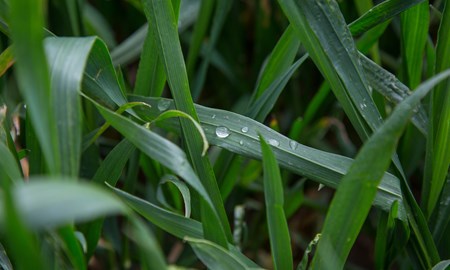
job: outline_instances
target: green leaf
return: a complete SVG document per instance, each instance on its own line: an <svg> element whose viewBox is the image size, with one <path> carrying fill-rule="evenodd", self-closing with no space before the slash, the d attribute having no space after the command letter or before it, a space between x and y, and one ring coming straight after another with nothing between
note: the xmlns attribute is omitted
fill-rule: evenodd
<svg viewBox="0 0 450 270"><path fill-rule="evenodd" d="M342 176L346 174L353 160L349 158L329 153L305 146L275 131L256 121L244 116L230 112L196 105L200 121L209 143L226 149L234 153L247 157L261 160L262 156L257 131L265 138L274 140L279 143L278 147L273 148L277 161L282 167L294 173L301 175L325 185L334 188L338 186ZM386 173L379 187L374 204L386 211L390 211L393 201L399 201L399 219L406 220L405 210L403 206L399 180L391 174ZM150 121L162 113L156 108L161 98L148 98L136 96L130 96L130 101L140 101L148 103L152 107L136 107L136 113L143 119ZM179 132L179 123L169 120L163 126ZM218 127L221 132L228 130L229 135L223 138L226 133L222 133L221 137L217 136ZM167 109L175 108L172 101Z"/></svg>
<svg viewBox="0 0 450 270"><path fill-rule="evenodd" d="M136 77L135 87L133 92L136 94L146 96L154 96L156 97L161 96L166 80L166 76L159 56L154 54L156 47L156 42L154 32L149 26L140 59L139 66Z"/></svg>
<svg viewBox="0 0 450 270"><path fill-rule="evenodd" d="M184 203L184 216L189 219L191 212L191 199L190 192L186 184L178 179L176 176L170 175L165 175L161 180L158 186L157 192L157 196L162 200L164 201L167 206L168 204L169 203L165 202L164 196L162 192L162 185L167 183L171 183L176 186L176 187L182 195Z"/></svg>
<svg viewBox="0 0 450 270"><path fill-rule="evenodd" d="M448 269L448 268L450 265L450 260L446 260L442 261L435 265L432 269L433 270L444 270Z"/></svg>
<svg viewBox="0 0 450 270"><path fill-rule="evenodd" d="M395 150L399 139L415 107L426 94L438 83L450 75L450 70L440 74L424 83L409 97L397 106L394 111L379 130L363 145L351 167L340 183L329 209L322 232L322 237L313 260L313 266L318 269L324 269L332 266L336 269L342 269L347 257L366 218L384 172L389 166L391 157ZM430 268L434 260L433 250L430 250L431 254L424 263Z"/></svg>
<svg viewBox="0 0 450 270"><path fill-rule="evenodd" d="M197 121L198 117L190 93L189 84L177 30L175 16L170 1L159 0L155 1L150 1L146 0L144 3L144 10L148 19L155 28L155 35L157 40L158 52L162 60L172 95L177 109L186 113ZM194 125L185 119L181 119L182 135L186 147L186 151L189 156L194 168L207 192L212 204L211 205L212 209L205 207L201 207L203 224L206 229L205 233L208 239L211 239L225 247L227 241L232 239L231 232L218 186L208 158L201 156L201 139L199 135L195 130ZM211 210L216 213L210 213Z"/></svg>
<svg viewBox="0 0 450 270"><path fill-rule="evenodd" d="M422 191L424 211L428 217L433 213L447 176L450 163L450 79L443 84L438 86L432 94L431 103L431 116L428 141L427 142L427 152L425 168L423 191ZM441 23L439 28L436 52L436 64L435 71L439 72L444 70L450 68L450 61L448 61L450 54L450 3L446 0Z"/></svg>
<svg viewBox="0 0 450 270"><path fill-rule="evenodd" d="M43 0L30 2L25 0L11 1L11 11L10 18L11 36L14 43L13 48L13 53L16 60L15 70L20 91L27 105L28 115L31 118L33 127L43 152L49 171L53 174L59 173L61 159L58 149L58 139L55 115L53 108L51 99L50 80L49 72L43 46L43 33L44 21Z"/></svg>
<svg viewBox="0 0 450 270"><path fill-rule="evenodd" d="M175 110L168 110L159 115L156 119L153 120L153 122L162 121L169 118L178 117L186 118L192 122L200 135L203 143L202 156L205 156L206 152L209 148L209 144L207 140L204 132L202 128L198 122L194 120L191 116L181 111ZM168 106L171 104L165 100L161 100L157 107L160 109L165 107L160 107L163 106ZM163 103L166 102L166 104Z"/></svg>
<svg viewBox="0 0 450 270"><path fill-rule="evenodd" d="M386 0L369 10L365 14L349 25L352 35L358 35L379 24L385 21L390 19L411 7L420 3L425 0L412 0L408 1L398 0Z"/></svg>
<svg viewBox="0 0 450 270"><path fill-rule="evenodd" d="M12 51L12 47L11 46L6 49L0 54L0 78L14 63L14 59Z"/></svg>
<svg viewBox="0 0 450 270"><path fill-rule="evenodd" d="M435 217L432 221L431 227L433 235L433 238L436 243L440 243L448 226L450 223L450 177L447 176L447 179L443 187L440 198L440 203L436 206L437 208L434 213Z"/></svg>
<svg viewBox="0 0 450 270"><path fill-rule="evenodd" d="M326 79L338 100L358 133L363 140L369 137L371 133L381 125L381 117L369 93L366 80L360 62L358 53L348 28L336 2L314 1L311 0L305 1L300 5L296 4L293 0L278 0L285 14L294 28L296 34L323 75Z"/></svg>
<svg viewBox="0 0 450 270"><path fill-rule="evenodd" d="M150 269L162 269L160 270L168 269L164 259L163 253L155 238L151 232L145 224L141 220L136 217L131 218L132 227L129 236L140 248L140 252L145 261L144 261Z"/></svg>
<svg viewBox="0 0 450 270"><path fill-rule="evenodd" d="M75 177L78 175L80 165L81 151L82 118L81 111L81 100L79 94L86 64L90 53L97 39L91 37L89 38L46 38L45 43L46 55L50 70L51 80L51 94L57 127L59 156L64 157L59 163L61 167L58 171L64 175Z"/></svg>
<svg viewBox="0 0 450 270"><path fill-rule="evenodd" d="M145 201L119 189L109 186L119 196L133 209L145 218L157 226L171 234L181 239L187 237L200 239L204 239L202 224L200 222L166 210L149 202ZM259 268L256 264L242 254L232 245L228 243L228 249L244 263L247 267L254 268Z"/></svg>
<svg viewBox="0 0 450 270"><path fill-rule="evenodd" d="M90 99L107 121L122 134L141 151L170 169L175 173L181 177L198 192L207 203L207 207L211 208L213 215L217 216L217 212L215 212L212 200L187 160L185 153L176 145L171 142L124 117L105 108L91 100Z"/></svg>
<svg viewBox="0 0 450 270"><path fill-rule="evenodd" d="M289 69L297 53L300 46L300 42L296 36L293 27L289 26L278 41L267 60L266 59L267 63L263 67L260 72L255 91L253 93L250 103L251 106L256 100L258 98L285 72Z"/></svg>
<svg viewBox="0 0 450 270"><path fill-rule="evenodd" d="M43 230L53 228L76 221L77 222L85 221L109 214L126 213L127 209L122 202L108 192L96 186L83 183L77 183L72 179L63 179L52 177L33 177L33 181L16 186L13 190L13 194L18 210L28 227L34 230ZM60 181L65 180L65 182Z"/></svg>
<svg viewBox="0 0 450 270"><path fill-rule="evenodd" d="M5 178L2 178L2 181L17 181L23 178L22 177L20 170L18 166L15 158L8 148L4 143L0 141L0 156L2 157L0 160L0 169L3 173Z"/></svg>
<svg viewBox="0 0 450 270"><path fill-rule="evenodd" d="M361 61L368 81L371 87L376 91L385 97L386 99L394 104L397 104L401 102L411 94L410 89L405 85L396 77L391 73L378 65L363 55L361 54ZM425 110L421 104L419 104L416 109L411 121L424 136L427 137L428 116Z"/></svg>
<svg viewBox="0 0 450 270"><path fill-rule="evenodd" d="M428 38L429 16L429 1L424 1L421 3L408 9L401 14L402 38L402 49L405 73L409 83L408 84L411 89L416 88L422 80L422 68L424 49Z"/></svg>
<svg viewBox="0 0 450 270"><path fill-rule="evenodd" d="M234 269L238 270L242 269L262 269L260 268L251 268L246 266L244 262L241 262L240 258L236 256L229 251L218 245L206 240L202 239L198 239L187 237L183 239L188 242L191 246L196 254L209 269L214 269L223 270Z"/></svg>
<svg viewBox="0 0 450 270"><path fill-rule="evenodd" d="M177 237L182 239L187 236L197 238L203 238L203 231L201 223L197 221L169 211L151 203L134 196L119 189L113 187L107 184L117 195L124 199L127 205L128 205L138 213L151 222L169 233Z"/></svg>
<svg viewBox="0 0 450 270"><path fill-rule="evenodd" d="M284 209L284 195L282 182L277 162L271 149L262 136L260 134L261 149L263 157L264 179L264 192L266 207L266 212L271 248L275 269L293 269L293 262L289 231Z"/></svg>
<svg viewBox="0 0 450 270"><path fill-rule="evenodd" d="M21 217L21 214L14 196L11 183L8 180L4 171L0 169L0 184L2 188L2 192L0 192L0 234L2 238L2 241L8 251L8 255L17 269L47 269L44 264L44 260L41 255L36 239L26 227Z"/></svg>

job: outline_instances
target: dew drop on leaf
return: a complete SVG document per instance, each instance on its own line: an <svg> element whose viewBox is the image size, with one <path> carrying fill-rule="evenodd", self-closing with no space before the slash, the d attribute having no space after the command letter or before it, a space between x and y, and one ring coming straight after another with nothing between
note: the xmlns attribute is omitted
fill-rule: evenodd
<svg viewBox="0 0 450 270"><path fill-rule="evenodd" d="M170 101L168 100L162 99L158 102L157 106L159 111L163 112L164 111L168 109L170 105Z"/></svg>
<svg viewBox="0 0 450 270"><path fill-rule="evenodd" d="M289 145L292 150L296 150L298 146L298 143L296 141L292 140L289 142Z"/></svg>
<svg viewBox="0 0 450 270"><path fill-rule="evenodd" d="M230 134L230 130L226 127L221 126L217 127L215 132L217 136L217 137L222 138L227 138Z"/></svg>
<svg viewBox="0 0 450 270"><path fill-rule="evenodd" d="M269 139L268 141L268 145L269 144L273 146L278 147L280 144L277 140L273 139Z"/></svg>

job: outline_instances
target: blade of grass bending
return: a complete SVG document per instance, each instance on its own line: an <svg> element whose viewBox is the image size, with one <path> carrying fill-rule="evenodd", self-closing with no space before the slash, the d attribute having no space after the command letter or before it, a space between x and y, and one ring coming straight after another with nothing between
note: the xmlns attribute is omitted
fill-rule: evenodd
<svg viewBox="0 0 450 270"><path fill-rule="evenodd" d="M269 233L272 258L276 269L283 270L293 269L293 262L289 231L284 209L284 195L283 186L280 173L277 162L271 149L263 137L259 135L263 160L264 178L264 191L268 229Z"/></svg>
<svg viewBox="0 0 450 270"><path fill-rule="evenodd" d="M158 199L167 207L167 206L171 207L166 201L162 192L162 185L168 183L172 183L176 188L182 196L184 204L184 215L186 218L190 218L191 210L191 197L190 192L186 184L178 179L176 176L172 175L164 175L158 185L157 194Z"/></svg>
<svg viewBox="0 0 450 270"><path fill-rule="evenodd" d="M181 111L173 110L168 110L159 115L158 117L153 120L153 122L162 121L166 119L172 118L175 117L185 118L191 121L194 125L200 135L202 139L203 147L202 152L202 156L206 156L205 155L209 147L209 144L206 138L206 136L202 128L199 123L194 120L191 116Z"/></svg>
<svg viewBox="0 0 450 270"><path fill-rule="evenodd" d="M427 145L427 152L422 197L423 195L423 206L428 217L433 213L446 178L448 174L448 170L450 163L450 79L445 84L439 85L432 94L431 103L431 116L429 134ZM441 23L438 32L438 38L436 52L436 65L435 69L437 73L450 67L450 38L450 3L446 0Z"/></svg>
<svg viewBox="0 0 450 270"><path fill-rule="evenodd" d="M43 46L43 33L44 21L43 0L30 2L25 0L10 1L11 12L10 17L11 36L14 43L13 51L16 62L15 69L17 77L17 81L22 95L27 105L28 115L32 119L32 123L44 155L46 163L50 173L55 174L59 173L61 158L58 151L58 139L55 115L51 100L50 79L49 72Z"/></svg>
<svg viewBox="0 0 450 270"><path fill-rule="evenodd" d="M209 143L226 149L236 154L247 157L261 160L262 156L257 131L261 133L264 137L272 139L279 143L278 147L273 148L278 163L284 168L294 173L307 177L320 183L333 188L337 187L342 176L345 175L353 160L349 158L325 152L305 146L280 134L264 125L247 117L232 112L209 108L198 105L196 105L200 121L202 125ZM375 200L374 204L386 211L390 211L391 205L394 201L399 201L399 218L406 221L406 216L402 202L402 196L398 178L388 173L386 173L379 187L379 192ZM161 113L156 107L161 100L160 98L148 98L136 96L130 96L129 100L145 102L151 105L151 108L142 106L136 109L136 113L149 122ZM172 129L179 132L179 123L169 120L164 123L164 127ZM227 131L230 133L225 138L219 137L216 132L219 127L219 131ZM174 108L173 102L170 102L168 109Z"/></svg>
<svg viewBox="0 0 450 270"><path fill-rule="evenodd" d="M389 166L392 155L395 151L398 140L406 126L408 119L413 113L413 109L428 92L439 82L450 76L450 71L446 71L424 83L409 97L397 106L385 123L362 147L347 173L343 178L335 194L327 215L322 233L322 237L313 260L313 267L317 269L327 269L331 266L336 269L342 269L349 253L366 218L384 172ZM435 259L432 254L425 263L427 268L431 268ZM433 253L433 249L427 252Z"/></svg>
<svg viewBox="0 0 450 270"><path fill-rule="evenodd" d="M200 222L166 210L158 206L134 196L119 189L107 185L119 196L133 209L145 218L167 232L181 239L187 237L200 239L204 239L204 234L202 226ZM244 262L247 267L258 268L259 266L239 252L233 245L228 243L229 250L243 262Z"/></svg>
<svg viewBox="0 0 450 270"><path fill-rule="evenodd" d="M170 2L162 0L152 1L143 1L145 11L147 18L155 28L155 34L157 39L158 51L163 63L170 88L177 109L186 113L198 121L198 117L190 93L189 84L180 44L177 30L174 23L175 19L172 7ZM211 228L204 231L207 238L216 242L225 247L228 240L232 240L232 234L218 186L208 158L201 156L201 139L199 135L196 131L194 125L185 119L180 119L183 137L190 160L209 196L212 208L202 207L202 220L205 228ZM204 206L204 202L200 203Z"/></svg>
<svg viewBox="0 0 450 270"><path fill-rule="evenodd" d="M402 53L403 68L408 82L408 86L412 89L416 88L422 80L422 69L424 49L428 38L429 16L429 1L427 0L404 11L401 15L401 21Z"/></svg>
<svg viewBox="0 0 450 270"><path fill-rule="evenodd" d="M158 135L124 117L105 108L91 100L90 101L94 103L105 119L116 129L120 132L141 151L150 157L151 157L170 169L180 176L201 195L202 199L207 203L206 207L210 207L211 215L216 218L218 218L218 214L215 210L212 200L202 183L194 172L187 159L185 154L178 146Z"/></svg>
<svg viewBox="0 0 450 270"><path fill-rule="evenodd" d="M188 242L193 249L198 258L210 269L226 270L231 269L241 270L250 269L261 269L263 268L248 267L241 259L231 252L216 244L212 242L202 239L187 237L183 239Z"/></svg>
<svg viewBox="0 0 450 270"><path fill-rule="evenodd" d="M371 28L384 22L406 10L411 7L426 0L413 0L409 1L397 0L386 0L372 8L368 11L362 16L350 24L349 26L353 35L357 35L361 34Z"/></svg>

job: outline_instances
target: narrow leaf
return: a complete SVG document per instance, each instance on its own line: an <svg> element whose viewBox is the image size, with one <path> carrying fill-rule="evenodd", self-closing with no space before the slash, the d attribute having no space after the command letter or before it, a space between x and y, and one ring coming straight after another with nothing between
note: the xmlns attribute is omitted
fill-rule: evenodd
<svg viewBox="0 0 450 270"><path fill-rule="evenodd" d="M293 262L289 231L284 209L284 195L281 177L275 157L269 146L261 135L260 136L261 148L263 157L264 179L264 192L266 207L267 222L269 233L270 243L275 269L293 269Z"/></svg>

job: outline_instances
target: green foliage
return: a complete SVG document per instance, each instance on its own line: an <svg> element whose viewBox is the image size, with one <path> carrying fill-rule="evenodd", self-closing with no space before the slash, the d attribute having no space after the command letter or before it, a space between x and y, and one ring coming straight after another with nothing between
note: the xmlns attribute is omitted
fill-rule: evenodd
<svg viewBox="0 0 450 270"><path fill-rule="evenodd" d="M306 0L251 1L203 0L54 1L0 0L0 269L246 269L320 269L388 269L395 265L402 269L444 269L449 266L450 214L450 1L372 1Z"/></svg>

